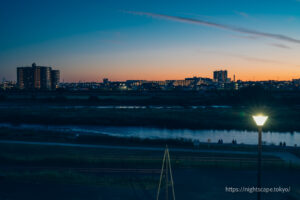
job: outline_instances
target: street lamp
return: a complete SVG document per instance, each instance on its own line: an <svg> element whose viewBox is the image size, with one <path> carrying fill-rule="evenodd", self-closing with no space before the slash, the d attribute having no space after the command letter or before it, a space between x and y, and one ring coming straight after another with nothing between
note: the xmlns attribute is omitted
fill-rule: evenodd
<svg viewBox="0 0 300 200"><path fill-rule="evenodd" d="M264 125L268 118L268 116L265 116L260 114L258 115L252 116L255 122L258 127L258 160L257 171L258 169L257 176L257 189L258 187L260 191L261 185L261 163L262 145L262 126ZM260 200L261 200L261 193L259 190L257 194L257 199Z"/></svg>

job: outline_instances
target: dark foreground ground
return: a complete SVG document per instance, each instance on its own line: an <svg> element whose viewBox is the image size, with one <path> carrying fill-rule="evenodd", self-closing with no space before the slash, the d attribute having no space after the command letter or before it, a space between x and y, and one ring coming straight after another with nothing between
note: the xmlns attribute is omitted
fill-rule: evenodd
<svg viewBox="0 0 300 200"><path fill-rule="evenodd" d="M122 200L155 199L156 187L145 188L143 181L139 179L139 174L119 173L109 175L111 176L117 176L121 179L129 179L133 182L125 186L111 185L107 186L99 185L73 184L55 183L44 181L30 181L25 182L21 180L12 180L14 181L2 180L0 183L1 190L0 195L0 199L7 199L16 200L23 199L40 200L65 199L80 200L84 199L99 200L113 200L118 199ZM248 186L253 187L256 183L256 170L234 170L228 169L224 170L208 169L178 169L174 171L176 199L188 199L192 200L205 199L242 199L249 200L256 199L256 193L235 193L225 192L225 187L235 187ZM270 193L261 195L263 199L277 200L299 199L300 193L299 178L300 180L300 171L292 172L273 170L263 171L263 185L266 187L291 187L291 192L283 194L281 193ZM108 173L99 173L95 176L100 178ZM145 176L151 177L153 176L158 177L158 174L146 174Z"/></svg>
<svg viewBox="0 0 300 200"><path fill-rule="evenodd" d="M158 185L163 152L155 151L102 149L54 146L11 144L1 144L0 149L0 199L6 200L65 199L79 200L94 199L115 200L155 199ZM256 187L256 155L239 155L216 153L201 153L175 152L170 149L175 187L176 199L221 199L225 200L236 199L256 199L256 193L235 193L225 192L225 187ZM300 171L299 167L287 164L278 158L271 156L263 156L263 169L262 183L263 187L286 187L291 189L286 193L273 193L263 194L263 199L279 200L300 199Z"/></svg>

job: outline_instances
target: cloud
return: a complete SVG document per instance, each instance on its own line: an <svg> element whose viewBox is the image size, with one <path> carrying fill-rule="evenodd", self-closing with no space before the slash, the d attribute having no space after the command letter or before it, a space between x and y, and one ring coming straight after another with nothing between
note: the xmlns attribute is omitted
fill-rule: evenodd
<svg viewBox="0 0 300 200"><path fill-rule="evenodd" d="M247 55L232 53L223 52L211 51L204 51L200 50L201 53L214 54L216 54L226 56L234 57L245 60L250 61L265 63L283 64L290 64L288 63L282 62L282 61L266 59L262 58L249 56Z"/></svg>
<svg viewBox="0 0 300 200"><path fill-rule="evenodd" d="M296 18L292 16L288 17L287 21L290 22L292 22L296 20ZM300 3L300 0L299 1Z"/></svg>
<svg viewBox="0 0 300 200"><path fill-rule="evenodd" d="M259 62L268 63L283 64L287 64L285 63L280 61L274 60L265 59L261 58L247 56L240 54L233 54L230 56L238 57L245 60Z"/></svg>
<svg viewBox="0 0 300 200"><path fill-rule="evenodd" d="M258 62L267 63L282 64L287 64L285 63L280 61L267 59L255 57L248 56L240 54L226 54L233 57L237 57L245 60Z"/></svg>
<svg viewBox="0 0 300 200"><path fill-rule="evenodd" d="M112 40L108 39L102 39L104 40L99 40L102 42L112 44L120 44L123 43L119 40L115 40L111 39Z"/></svg>
<svg viewBox="0 0 300 200"><path fill-rule="evenodd" d="M230 35L233 37L237 38L241 38L245 39L256 40L260 38L258 36L250 35Z"/></svg>
<svg viewBox="0 0 300 200"><path fill-rule="evenodd" d="M286 49L290 49L292 48L288 46L283 44L275 43L273 43L269 45L274 46L280 48Z"/></svg>
<svg viewBox="0 0 300 200"><path fill-rule="evenodd" d="M221 29L228 30L241 33L248 34L255 36L257 36L275 39L289 42L294 43L300 44L300 40L284 35L271 33L258 31L244 28L226 25L207 21L196 19L181 17L166 15L153 13L145 12L128 11L124 11L124 12L136 15L150 16L151 17L158 18L175 21L186 23L190 23L205 26L213 27Z"/></svg>
<svg viewBox="0 0 300 200"><path fill-rule="evenodd" d="M250 17L248 16L250 15L244 12L235 11L235 13L246 18Z"/></svg>

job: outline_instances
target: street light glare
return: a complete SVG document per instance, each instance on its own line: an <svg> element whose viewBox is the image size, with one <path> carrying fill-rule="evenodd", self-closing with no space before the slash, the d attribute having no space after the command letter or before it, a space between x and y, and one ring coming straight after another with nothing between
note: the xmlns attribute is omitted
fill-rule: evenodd
<svg viewBox="0 0 300 200"><path fill-rule="evenodd" d="M255 115L257 116L252 116L254 120L258 127L259 126L263 126L266 121L268 118L268 116L260 115Z"/></svg>

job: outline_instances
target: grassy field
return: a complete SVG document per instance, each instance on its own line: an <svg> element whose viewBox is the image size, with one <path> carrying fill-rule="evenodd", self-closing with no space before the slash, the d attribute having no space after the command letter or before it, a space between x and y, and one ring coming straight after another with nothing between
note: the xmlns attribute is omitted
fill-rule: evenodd
<svg viewBox="0 0 300 200"><path fill-rule="evenodd" d="M124 167L129 168L136 166L140 168L146 168L159 167L162 160L163 152L153 151L137 151L129 150L107 149L91 149L75 147L53 147L38 145L24 145L20 144L16 145L8 144L1 144L0 151L0 159L5 163L15 165L55 166L74 167L74 166L85 167L112 167L112 166L124 168ZM207 167L251 168L256 167L256 155L244 155L212 153L194 153L174 152L172 155L172 163L174 168ZM264 163L265 167L276 167L283 168L288 167L280 159L270 156L264 156Z"/></svg>
<svg viewBox="0 0 300 200"><path fill-rule="evenodd" d="M257 107L259 106L247 107L219 108L206 108L192 109L188 108L184 109L154 109L150 108L144 109L100 109L85 107L72 108L43 106L15 107L0 107L0 122L21 123L54 124L98 125L121 126L142 126L176 128L205 129L218 129L255 130L256 128L251 117L254 113L262 112L270 116L263 130L278 131L288 131L286 132L300 131L300 125L298 122L300 119L300 107L295 106L293 107Z"/></svg>
<svg viewBox="0 0 300 200"><path fill-rule="evenodd" d="M0 187L5 190L0 191L0 197L12 199L39 199L50 199L50 197L58 199L85 199L80 193L90 193L92 199L151 199L155 198L163 152L155 151L124 150L110 149L102 149L33 145L25 145L1 144L0 149ZM215 153L194 153L174 152L170 149L171 159L176 191L181 198L186 197L185 193L189 193L189 199L198 199L217 198L230 199L235 196L245 199L252 199L255 194L232 194L224 192L224 186L248 186L255 185L256 169L256 156L252 155L246 156ZM267 194L270 198L278 200L282 198L297 199L300 186L298 181L300 177L300 171L285 164L280 159L270 156L263 156L263 164L264 184L271 186L292 186L293 192L286 194ZM18 195L12 193L12 188L18 191ZM39 188L38 192L34 189Z"/></svg>
<svg viewBox="0 0 300 200"><path fill-rule="evenodd" d="M104 176L96 179L91 174L109 174L117 171L126 175L131 173L152 174L156 174L156 181L162 161L163 152L153 151L124 150L108 149L90 149L74 147L53 147L38 145L23 145L1 144L0 149L0 157L1 163L0 168L5 179L14 180L20 179L24 181L42 181L44 180L70 183L93 184L91 185L106 184L116 185L115 181L125 183L127 179L123 177L124 182L118 181L118 177L114 177ZM225 169L250 170L256 169L256 155L235 155L215 153L188 153L172 152L171 149L172 166L174 170L179 169ZM279 159L271 156L263 156L263 165L265 169L292 170L296 170ZM147 182L152 180L144 180Z"/></svg>

